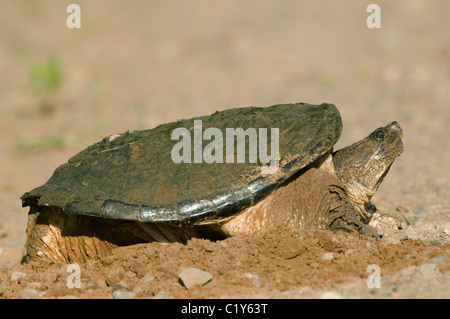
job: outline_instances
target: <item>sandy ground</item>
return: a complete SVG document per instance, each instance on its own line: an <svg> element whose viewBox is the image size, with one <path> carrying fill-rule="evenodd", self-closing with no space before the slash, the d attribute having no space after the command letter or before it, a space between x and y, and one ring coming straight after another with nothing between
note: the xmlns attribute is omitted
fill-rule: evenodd
<svg viewBox="0 0 450 319"><path fill-rule="evenodd" d="M188 1L135 1L131 4L115 1L77 1L81 8L82 29L67 29L66 24L68 1L29 1L0 2L0 217L0 298L54 297L117 298L122 291L128 297L218 298L227 297L250 298L450 298L450 258L449 254L450 212L450 128L450 34L448 30L450 3L444 0L425 1L377 1L381 8L381 29L369 29L366 24L368 2L354 1ZM413 224L402 232L392 234L377 242L354 235L350 236L283 230L261 236L232 238L217 242L193 240L186 245L151 244L120 248L107 258L80 265L81 288L68 288L68 265L35 263L21 265L28 209L21 207L20 195L46 182L56 168L82 149L110 134L154 127L160 123L207 114L232 107L263 106L290 102L333 103L340 109L345 129L336 147L340 148L364 137L376 128L395 120L401 124L404 134L404 153L397 159L373 200L381 211L403 214ZM179 281L178 274L184 267L194 267L212 274L212 281L188 290ZM378 265L381 272L380 288L368 288L369 265Z"/></svg>

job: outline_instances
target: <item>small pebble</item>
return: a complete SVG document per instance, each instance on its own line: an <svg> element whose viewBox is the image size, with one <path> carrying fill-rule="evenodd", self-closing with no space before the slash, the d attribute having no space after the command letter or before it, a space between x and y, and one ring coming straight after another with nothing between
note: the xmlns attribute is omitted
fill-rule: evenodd
<svg viewBox="0 0 450 319"><path fill-rule="evenodd" d="M407 213L409 210L408 208L402 205L399 205L395 208L397 212L403 213Z"/></svg>
<svg viewBox="0 0 450 319"><path fill-rule="evenodd" d="M106 280L99 279L95 281L95 284L97 288L106 288L107 286L106 282L104 281Z"/></svg>
<svg viewBox="0 0 450 319"><path fill-rule="evenodd" d="M389 237L383 240L384 242L384 246L400 244L400 240L396 238Z"/></svg>
<svg viewBox="0 0 450 319"><path fill-rule="evenodd" d="M341 293L340 295L339 293L332 291L327 291L321 295L320 299L342 299Z"/></svg>
<svg viewBox="0 0 450 319"><path fill-rule="evenodd" d="M146 275L139 280L138 285L147 285L154 281L155 277L149 274Z"/></svg>
<svg viewBox="0 0 450 319"><path fill-rule="evenodd" d="M408 267L403 269L398 272L398 275L401 277L411 278L417 271L417 267L415 266L410 266Z"/></svg>
<svg viewBox="0 0 450 319"><path fill-rule="evenodd" d="M251 279L256 278L259 276L249 273L245 273L244 275L245 277Z"/></svg>
<svg viewBox="0 0 450 319"><path fill-rule="evenodd" d="M112 293L114 299L133 299L135 295L133 292L125 291L121 290L117 290Z"/></svg>
<svg viewBox="0 0 450 319"><path fill-rule="evenodd" d="M334 258L334 254L330 252L326 253L324 253L322 257L323 260L333 260Z"/></svg>
<svg viewBox="0 0 450 319"><path fill-rule="evenodd" d="M16 281L17 280L21 278L27 278L28 275L25 273L17 271L15 271L11 273L10 282Z"/></svg>
<svg viewBox="0 0 450 319"><path fill-rule="evenodd" d="M432 262L430 263L442 261L446 259L446 256L436 256L438 257L434 257L428 260L428 262Z"/></svg>
<svg viewBox="0 0 450 319"><path fill-rule="evenodd" d="M27 288L37 290L39 287L40 289L41 283L37 282L33 282L29 284L28 283Z"/></svg>
<svg viewBox="0 0 450 319"><path fill-rule="evenodd" d="M65 295L57 297L57 299L80 299L80 297L72 295Z"/></svg>
<svg viewBox="0 0 450 319"><path fill-rule="evenodd" d="M385 238L391 238L395 240L400 242L401 241L408 240L409 237L408 236L407 232L403 230L397 230L392 232Z"/></svg>
<svg viewBox="0 0 450 319"><path fill-rule="evenodd" d="M34 289L30 289L26 288L27 289L23 289L17 296L18 299L35 299L39 297L39 293L35 290Z"/></svg>
<svg viewBox="0 0 450 319"><path fill-rule="evenodd" d="M427 213L427 211L425 207L418 205L413 208L413 213L416 215L422 215Z"/></svg>
<svg viewBox="0 0 450 319"><path fill-rule="evenodd" d="M119 290L125 290L127 288L126 284L122 282L119 282L114 284L113 283L112 287L114 291Z"/></svg>
<svg viewBox="0 0 450 319"><path fill-rule="evenodd" d="M430 264L423 264L420 268L420 273L425 276L427 276L433 272L436 268L436 264L428 263Z"/></svg>
<svg viewBox="0 0 450 319"><path fill-rule="evenodd" d="M252 280L252 283L259 288L261 286L262 282L260 278L256 275L249 273L245 273L245 277L246 277Z"/></svg>
<svg viewBox="0 0 450 319"><path fill-rule="evenodd" d="M428 238L424 240L434 246L437 246L441 244L441 240L438 238Z"/></svg>
<svg viewBox="0 0 450 319"><path fill-rule="evenodd" d="M346 250L344 254L346 257L354 253L355 251L355 249L349 249L347 250Z"/></svg>
<svg viewBox="0 0 450 319"><path fill-rule="evenodd" d="M410 225L406 228L405 232L408 237L408 238L413 239L421 239L421 237L422 237L420 233L414 226Z"/></svg>
<svg viewBox="0 0 450 319"><path fill-rule="evenodd" d="M157 294L153 296L147 297L147 299L172 299L172 297L168 294L162 291Z"/></svg>
<svg viewBox="0 0 450 319"><path fill-rule="evenodd" d="M134 293L138 294L142 294L146 289L146 288L150 286L153 281L154 281L155 277L149 274L143 276L135 286L133 290Z"/></svg>
<svg viewBox="0 0 450 319"><path fill-rule="evenodd" d="M188 289L190 289L197 285L203 285L207 283L212 280L212 275L209 273L205 271L195 268L189 267L181 270L178 276L182 284Z"/></svg>

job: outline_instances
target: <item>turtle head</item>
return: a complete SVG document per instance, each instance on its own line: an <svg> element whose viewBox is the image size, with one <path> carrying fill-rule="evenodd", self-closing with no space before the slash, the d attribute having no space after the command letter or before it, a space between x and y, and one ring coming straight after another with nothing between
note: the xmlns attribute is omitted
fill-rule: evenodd
<svg viewBox="0 0 450 319"><path fill-rule="evenodd" d="M403 152L403 146L401 138L403 135L400 125L394 121L386 126L377 129L364 139L340 150L333 154L334 167L337 178L345 184L349 192L350 197L354 200L355 204L363 210L372 196L377 190L383 179L386 175L395 159Z"/></svg>

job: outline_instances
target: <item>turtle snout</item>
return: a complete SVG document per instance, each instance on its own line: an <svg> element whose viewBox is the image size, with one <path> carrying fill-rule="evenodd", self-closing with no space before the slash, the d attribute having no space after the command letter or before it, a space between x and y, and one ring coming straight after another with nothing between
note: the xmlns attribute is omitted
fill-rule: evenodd
<svg viewBox="0 0 450 319"><path fill-rule="evenodd" d="M403 132L401 127L397 121L394 121L392 122L386 126L386 130L387 129L394 135L400 137L398 138L404 137Z"/></svg>
<svg viewBox="0 0 450 319"><path fill-rule="evenodd" d="M399 155L403 152L403 143L401 138L404 136L403 133L402 129L400 125L397 121L393 121L384 128L386 131L388 137L385 142L387 147L392 151Z"/></svg>

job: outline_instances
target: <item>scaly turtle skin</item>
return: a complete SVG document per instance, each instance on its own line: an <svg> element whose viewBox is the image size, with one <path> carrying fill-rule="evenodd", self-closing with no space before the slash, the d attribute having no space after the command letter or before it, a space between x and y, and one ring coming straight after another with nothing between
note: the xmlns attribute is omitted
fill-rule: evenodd
<svg viewBox="0 0 450 319"><path fill-rule="evenodd" d="M153 129L109 136L79 153L57 169L47 183L21 196L23 206L30 206L27 234L27 259L44 257L63 262L81 262L106 255L116 246L152 241L171 242L184 242L193 237L216 239L242 234L261 233L272 227L283 225L307 229L330 229L334 231L356 232L377 237L377 231L368 224L372 216L366 210L370 200L395 159L402 153L401 129L396 121L376 130L363 140L333 153L332 148L341 135L342 123L338 110L331 104L312 105L300 103L259 108L253 107L227 110L207 116L164 124ZM261 173L261 162L249 163L249 142L246 141L246 163L208 163L204 162L176 163L170 158L175 142L170 137L176 128L185 128L195 135L194 120L202 120L203 132L209 128L217 128L224 132L229 128L268 128L279 128L279 168L275 174L265 175ZM223 142L223 154L227 153Z"/></svg>

